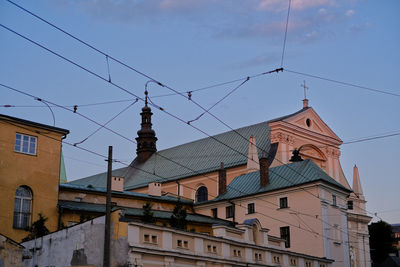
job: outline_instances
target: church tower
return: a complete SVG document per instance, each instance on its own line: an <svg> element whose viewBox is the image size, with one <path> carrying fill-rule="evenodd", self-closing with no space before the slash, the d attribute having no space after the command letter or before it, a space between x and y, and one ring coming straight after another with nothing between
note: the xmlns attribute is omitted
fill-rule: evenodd
<svg viewBox="0 0 400 267"><path fill-rule="evenodd" d="M146 89L145 94L145 105L142 109L142 111L140 114L142 119L141 124L141 129L137 132L138 136L136 139L137 143L137 151L136 149L137 157L137 162L141 163L145 162L153 153L157 151L156 147L156 143L157 139L155 133L155 132L152 128L151 118L153 114L150 107L148 107L148 93Z"/></svg>

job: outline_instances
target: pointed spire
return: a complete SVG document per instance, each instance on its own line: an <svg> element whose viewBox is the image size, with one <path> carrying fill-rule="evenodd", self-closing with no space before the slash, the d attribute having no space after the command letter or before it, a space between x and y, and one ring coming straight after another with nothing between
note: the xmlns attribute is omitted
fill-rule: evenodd
<svg viewBox="0 0 400 267"><path fill-rule="evenodd" d="M359 174L358 168L355 164L353 170L353 186L352 188L355 194L360 198L364 198L362 189Z"/></svg>
<svg viewBox="0 0 400 267"><path fill-rule="evenodd" d="M138 162L145 162L153 153L157 151L156 147L156 143L157 139L155 133L155 132L152 128L151 118L153 114L150 107L148 107L148 92L146 86L145 95L145 105L142 109L142 111L140 114L142 118L141 129L137 132L138 136L136 139L137 143L137 151L136 149L137 157Z"/></svg>
<svg viewBox="0 0 400 267"><path fill-rule="evenodd" d="M256 171L259 170L259 160L258 153L256 145L256 140L254 136L252 134L249 139L248 159L247 164L247 171L250 172Z"/></svg>

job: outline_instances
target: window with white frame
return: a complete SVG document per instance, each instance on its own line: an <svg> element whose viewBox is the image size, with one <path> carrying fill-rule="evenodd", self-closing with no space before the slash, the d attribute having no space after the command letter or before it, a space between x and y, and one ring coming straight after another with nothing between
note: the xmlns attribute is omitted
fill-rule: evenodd
<svg viewBox="0 0 400 267"><path fill-rule="evenodd" d="M33 155L36 155L37 141L37 137L23 134L19 133L16 133L15 139L14 150L16 152Z"/></svg>
<svg viewBox="0 0 400 267"><path fill-rule="evenodd" d="M255 213L255 204L253 203L248 203L248 214L251 214Z"/></svg>
<svg viewBox="0 0 400 267"><path fill-rule="evenodd" d="M28 187L20 186L16 191L14 202L14 208L13 227L19 229L26 229L30 227L31 221L31 215L32 197L32 193L30 189Z"/></svg>
<svg viewBox="0 0 400 267"><path fill-rule="evenodd" d="M280 198L279 199L279 207L282 208L288 208L288 198L286 197L282 197Z"/></svg>

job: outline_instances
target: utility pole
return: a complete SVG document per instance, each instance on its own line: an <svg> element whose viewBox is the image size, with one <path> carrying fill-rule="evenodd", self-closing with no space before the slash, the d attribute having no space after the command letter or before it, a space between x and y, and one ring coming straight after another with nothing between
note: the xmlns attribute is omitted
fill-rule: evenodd
<svg viewBox="0 0 400 267"><path fill-rule="evenodd" d="M111 187L112 165L112 146L110 146L109 145L108 156L107 184L106 206L105 225L104 246L103 265L103 267L109 267L110 265L110 228L111 230L110 224L111 202Z"/></svg>

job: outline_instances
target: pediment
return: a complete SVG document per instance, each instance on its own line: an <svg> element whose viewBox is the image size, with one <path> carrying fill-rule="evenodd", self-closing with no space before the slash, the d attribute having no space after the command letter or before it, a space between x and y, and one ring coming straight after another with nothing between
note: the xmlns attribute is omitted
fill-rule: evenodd
<svg viewBox="0 0 400 267"><path fill-rule="evenodd" d="M313 109L310 107L303 111L296 114L288 117L282 120L282 121L290 124L304 129L308 131L326 136L328 136L341 142L341 140L329 127Z"/></svg>

